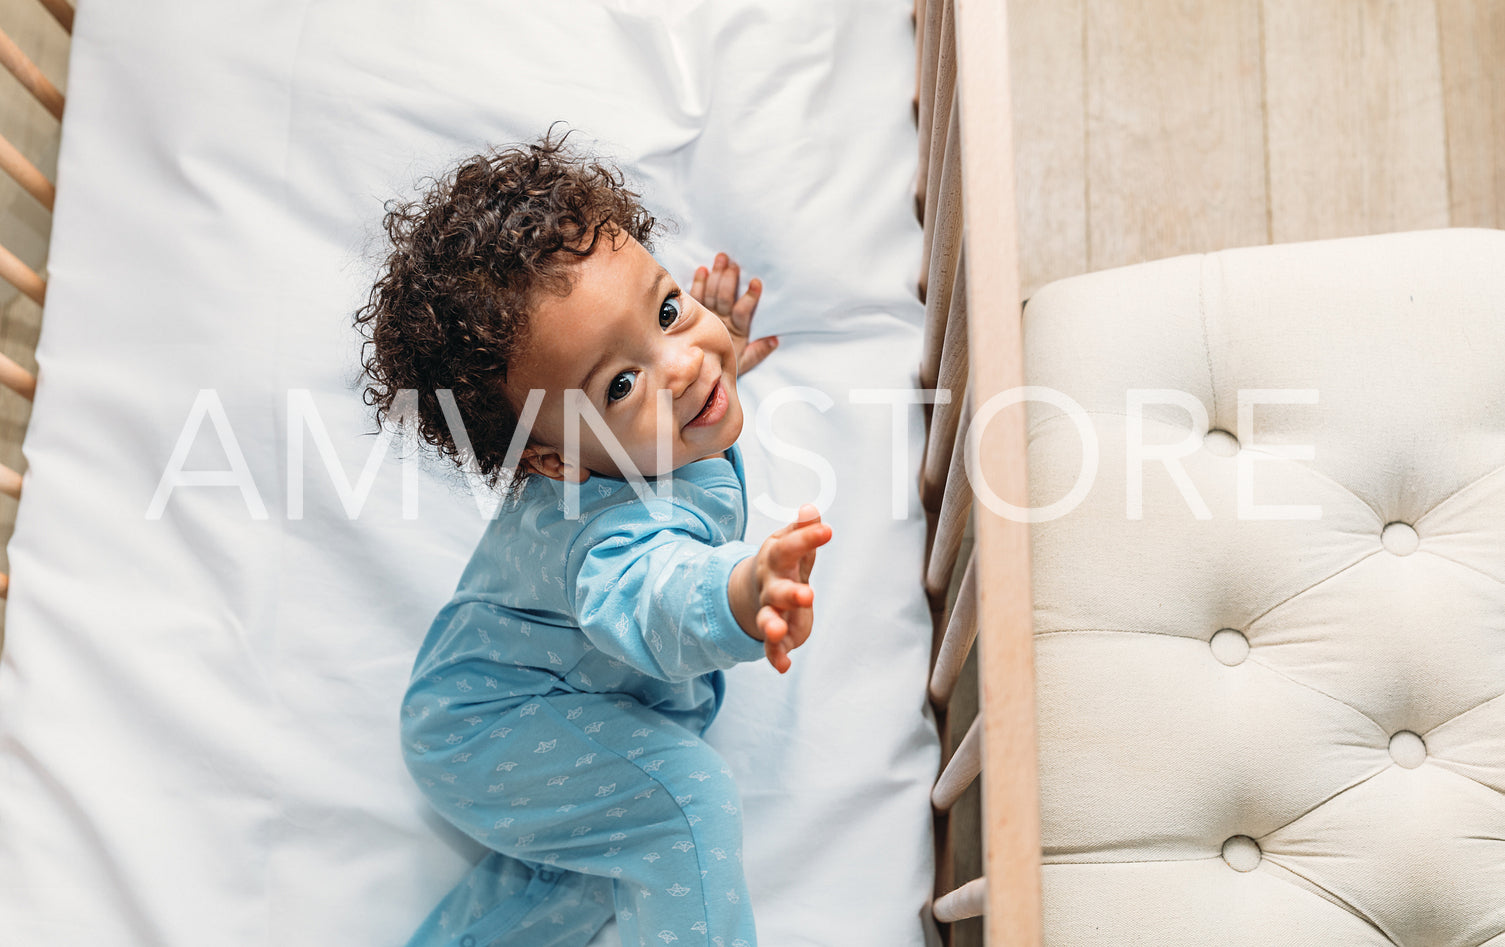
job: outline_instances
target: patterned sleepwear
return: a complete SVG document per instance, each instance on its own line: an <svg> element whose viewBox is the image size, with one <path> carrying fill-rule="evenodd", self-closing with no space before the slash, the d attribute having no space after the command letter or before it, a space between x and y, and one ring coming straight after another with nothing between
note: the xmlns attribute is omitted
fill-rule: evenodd
<svg viewBox="0 0 1505 947"><path fill-rule="evenodd" d="M441 815L493 851L438 905L408 943L413 947L584 947L614 911L625 944L750 947L757 943L741 865L740 806L729 768L700 737L719 707L724 687L721 668L764 657L762 645L744 633L730 612L726 589L731 568L757 550L741 540L747 514L740 455L734 446L726 458L707 458L674 471L671 496L642 499L627 482L596 475L579 487L578 504L565 493L575 488L540 477L531 478L515 508L502 510L483 535L451 599L436 617L417 658L402 713L403 748L410 773Z"/></svg>

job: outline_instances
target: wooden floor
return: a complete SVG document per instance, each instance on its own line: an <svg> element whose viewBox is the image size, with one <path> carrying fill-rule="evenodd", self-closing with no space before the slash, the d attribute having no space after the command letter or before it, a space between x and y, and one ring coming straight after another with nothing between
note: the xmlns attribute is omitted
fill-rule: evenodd
<svg viewBox="0 0 1505 947"><path fill-rule="evenodd" d="M1505 227L1505 0L1009 0L1023 293L1059 277L1162 257L1238 246L1449 226Z"/></svg>

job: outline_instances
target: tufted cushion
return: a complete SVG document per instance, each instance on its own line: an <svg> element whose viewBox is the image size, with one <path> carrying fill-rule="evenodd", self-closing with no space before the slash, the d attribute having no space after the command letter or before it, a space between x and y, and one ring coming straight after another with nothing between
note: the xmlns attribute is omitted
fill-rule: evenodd
<svg viewBox="0 0 1505 947"><path fill-rule="evenodd" d="M1094 439L1099 453L1090 489L1072 511L1032 526L1047 944L1056 945L1380 945L1473 947L1505 945L1505 232L1448 230L1223 251L1090 274L1046 286L1026 306L1027 382L1069 395L1086 416L1038 400L1030 405L1031 504L1038 509L1069 495ZM1142 517L1134 518L1132 493L1142 492Z"/></svg>

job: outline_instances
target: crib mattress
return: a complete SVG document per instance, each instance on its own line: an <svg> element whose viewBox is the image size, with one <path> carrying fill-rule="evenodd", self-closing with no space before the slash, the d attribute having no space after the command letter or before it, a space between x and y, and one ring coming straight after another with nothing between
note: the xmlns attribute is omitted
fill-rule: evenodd
<svg viewBox="0 0 1505 947"><path fill-rule="evenodd" d="M374 431L359 392L359 343L350 323L379 262L381 204L488 144L535 137L559 118L620 163L654 213L675 222L658 255L681 283L722 249L767 285L758 322L784 344L743 382L751 538L767 534L803 501L819 501L836 533L816 567L816 634L786 678L759 664L732 670L727 704L709 736L734 768L744 802L746 864L764 945L920 945L934 938L924 912L933 874L928 790L939 756L925 700L930 620L918 579L925 532L913 484L922 430L912 390L921 312L913 296L920 238L909 208L914 171L909 0L873 2L408 2L255 0L216 5L81 3L72 56L38 393L24 449L29 471L10 549L12 584L0 681L0 917L7 945L398 945L481 852L437 818L411 785L398 753L397 709L417 644L453 586L495 503L464 480Z"/></svg>

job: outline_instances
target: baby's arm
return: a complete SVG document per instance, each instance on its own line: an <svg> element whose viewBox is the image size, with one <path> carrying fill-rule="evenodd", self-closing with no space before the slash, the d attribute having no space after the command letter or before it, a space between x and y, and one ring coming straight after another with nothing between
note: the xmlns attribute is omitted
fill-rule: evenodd
<svg viewBox="0 0 1505 947"><path fill-rule="evenodd" d="M765 656L762 642L745 632L730 607L727 592L731 574L739 562L757 554L757 547L737 540L718 544L704 515L666 499L647 499L645 511L637 502L616 508L585 525L567 557L566 583L582 633L602 652L660 680L680 681Z"/></svg>
<svg viewBox="0 0 1505 947"><path fill-rule="evenodd" d="M808 582L818 548L830 540L832 528L822 522L816 506L806 504L800 508L797 521L776 531L762 544L757 555L743 560L733 568L727 588L732 612L747 635L764 642L766 659L781 673L787 672L792 664L787 652L804 644L810 635L812 624L813 591Z"/></svg>
<svg viewBox="0 0 1505 947"><path fill-rule="evenodd" d="M754 278L749 281L746 292L739 297L740 267L724 253L718 253L712 268L700 267L695 272L690 291L692 297L720 317L730 333L738 362L738 375L746 373L768 356L778 346L778 339L774 335L751 341L751 325L763 288L761 280Z"/></svg>

